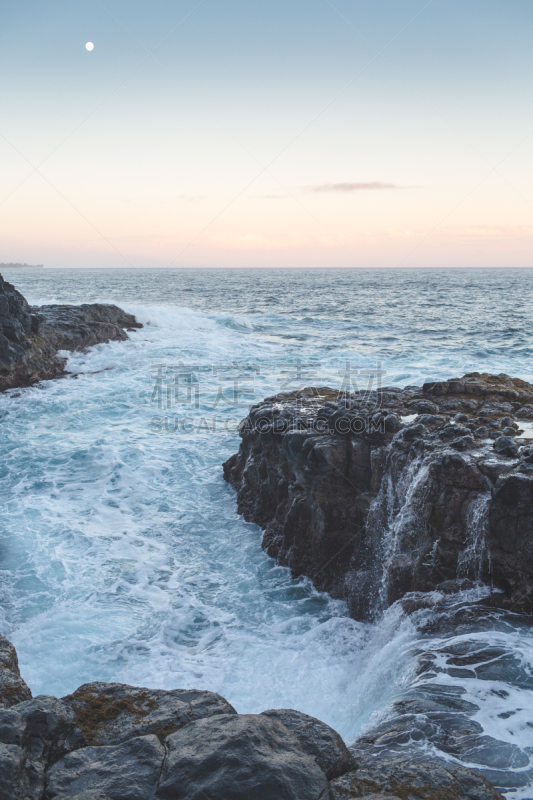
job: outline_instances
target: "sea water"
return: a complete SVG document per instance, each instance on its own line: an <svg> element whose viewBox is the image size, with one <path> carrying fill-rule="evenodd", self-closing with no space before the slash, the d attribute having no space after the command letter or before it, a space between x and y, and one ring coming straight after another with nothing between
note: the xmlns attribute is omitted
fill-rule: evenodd
<svg viewBox="0 0 533 800"><path fill-rule="evenodd" d="M374 624L350 620L344 603L317 592L307 579L294 579L261 550L261 530L238 516L234 491L223 481L221 464L239 448L236 426L251 405L267 395L305 385L375 387L378 379L385 385L415 385L478 370L532 379L533 270L31 270L4 272L31 303L115 302L145 325L125 342L113 342L68 356L69 377L1 394L0 520L1 630L17 647L22 674L34 693L65 695L84 682L100 680L163 688L199 688L220 692L242 713L289 706L325 720L349 741L387 715L391 702L417 688L420 653L429 653L439 668L423 681L461 694L478 709L473 715L491 746L474 748L465 763L484 770L515 798L532 797L533 715L533 637L527 617L494 615L480 625L453 629L431 626L431 608L407 616L397 603ZM463 648L481 654L470 674L453 666ZM472 602L468 593L452 603Z"/></svg>

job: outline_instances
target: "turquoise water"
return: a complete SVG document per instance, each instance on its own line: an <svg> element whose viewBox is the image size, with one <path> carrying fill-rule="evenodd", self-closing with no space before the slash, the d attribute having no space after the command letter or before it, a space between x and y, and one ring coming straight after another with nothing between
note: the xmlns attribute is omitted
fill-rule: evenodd
<svg viewBox="0 0 533 800"><path fill-rule="evenodd" d="M153 687L195 687L219 691L241 712L256 712L271 707L294 707L330 722L347 740L381 716L391 699L412 685L421 636L416 624L394 608L375 626L349 619L344 604L317 593L306 579L295 580L261 551L261 531L237 516L234 492L222 480L221 463L239 448L235 427L252 403L281 389L313 384L341 386L349 361L351 377L366 389L368 374L381 361L385 384L408 385L478 369L532 379L533 271L195 270L14 270L4 273L32 303L115 301L146 325L125 343L111 343L68 358L69 377L0 396L2 426L0 556L2 582L1 629L17 646L22 673L34 692L64 695L88 680L114 680ZM478 717L486 732L517 747L525 759L519 771L528 772L533 743L531 688L509 674L506 704L523 710L506 722L494 711L493 684L477 680L467 684L480 708ZM499 644L520 655L524 674L531 675L533 640L528 627L497 633ZM517 799L531 796L525 778L513 794ZM161 404L158 397L157 374L163 375Z"/></svg>

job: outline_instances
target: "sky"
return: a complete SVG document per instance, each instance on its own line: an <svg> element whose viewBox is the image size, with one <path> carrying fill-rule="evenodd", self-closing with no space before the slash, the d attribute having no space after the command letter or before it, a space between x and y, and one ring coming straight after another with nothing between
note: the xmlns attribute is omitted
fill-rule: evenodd
<svg viewBox="0 0 533 800"><path fill-rule="evenodd" d="M454 267L533 266L533 105L531 101L533 4L527 0L144 0L0 0L0 262L18 261L54 267Z"/></svg>

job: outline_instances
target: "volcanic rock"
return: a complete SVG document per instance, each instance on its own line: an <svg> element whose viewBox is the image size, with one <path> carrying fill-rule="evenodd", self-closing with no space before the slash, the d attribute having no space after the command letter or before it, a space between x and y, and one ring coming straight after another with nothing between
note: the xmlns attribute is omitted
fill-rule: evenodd
<svg viewBox="0 0 533 800"><path fill-rule="evenodd" d="M6 638L0 635L0 707L7 708L24 700L31 699L31 692L29 688L22 679L20 674L17 655L14 647Z"/></svg>
<svg viewBox="0 0 533 800"><path fill-rule="evenodd" d="M155 735L149 735L130 739L120 745L96 747L86 747L69 754L55 764L47 773L45 797L49 800L58 796L74 794L90 790L107 794L114 800L152 800L158 782L165 753L164 748Z"/></svg>
<svg viewBox="0 0 533 800"><path fill-rule="evenodd" d="M38 381L56 377L64 373L66 359L57 353L62 350L83 350L93 345L114 340L121 341L128 338L126 331L142 327L132 315L126 313L115 305L85 304L80 306L52 305L40 307L30 307L23 295L0 276L0 391L17 387L28 386Z"/></svg>
<svg viewBox="0 0 533 800"><path fill-rule="evenodd" d="M430 592L444 581L468 578L494 588L490 603L517 610L533 611L533 519L533 503L528 489L533 449L516 437L518 427L513 417L533 404L533 385L508 376L471 373L458 379L402 389L388 387L379 392L342 394L331 389L315 388L272 396L253 407L240 425L241 447L224 465L224 477L237 491L238 510L248 520L264 528L263 546L279 563L290 568L294 577L306 575L317 588L347 601L351 615L357 618L372 617L408 592ZM412 410L424 412L412 421ZM398 422L387 427L387 418Z"/></svg>
<svg viewBox="0 0 533 800"><path fill-rule="evenodd" d="M313 759L304 752L295 736L279 721L260 715L223 715L193 722L166 738L167 753L156 798L160 800L220 800L302 800L329 800L329 786L325 775Z"/></svg>
<svg viewBox="0 0 533 800"><path fill-rule="evenodd" d="M312 757L330 780L356 768L355 760L338 733L326 724L310 716L292 709L277 709L262 712L261 716L265 716L279 721L297 738L303 750Z"/></svg>
<svg viewBox="0 0 533 800"><path fill-rule="evenodd" d="M63 702L71 709L88 744L95 745L119 744L134 737L156 734L161 742L171 733L195 720L220 714L237 714L232 706L219 695L208 691L186 690L152 690L115 683L94 682L80 686L74 693L63 698Z"/></svg>
<svg viewBox="0 0 533 800"><path fill-rule="evenodd" d="M402 800L503 800L502 796L486 779L474 772L461 766L430 761L414 763L406 759L396 758L384 758L341 777L331 783L333 800L348 800L372 797L373 793L391 795Z"/></svg>

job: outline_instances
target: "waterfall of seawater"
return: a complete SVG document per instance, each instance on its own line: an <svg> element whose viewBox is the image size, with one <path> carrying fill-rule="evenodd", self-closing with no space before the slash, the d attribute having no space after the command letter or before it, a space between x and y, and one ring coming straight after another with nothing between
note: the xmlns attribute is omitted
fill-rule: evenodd
<svg viewBox="0 0 533 800"><path fill-rule="evenodd" d="M468 538L466 545L459 558L457 572L458 577L464 577L479 581L481 577L484 558L490 558L490 554L487 549L487 537L491 497L491 493L488 491L481 494L470 502L466 515L466 530Z"/></svg>

